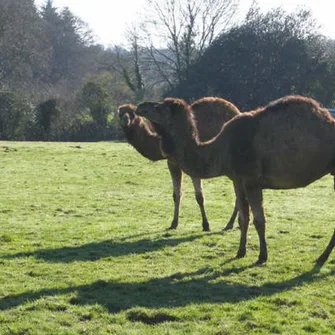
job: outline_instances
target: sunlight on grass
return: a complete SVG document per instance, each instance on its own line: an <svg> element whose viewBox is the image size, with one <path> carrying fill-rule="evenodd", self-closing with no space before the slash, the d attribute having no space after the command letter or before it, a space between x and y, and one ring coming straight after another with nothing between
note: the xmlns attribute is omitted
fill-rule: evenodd
<svg viewBox="0 0 335 335"><path fill-rule="evenodd" d="M313 272L313 262L325 248L334 229L334 212L335 198L332 178L326 177L304 189L285 191L264 191L264 205L268 220L267 230L269 261L265 267L251 267L258 255L258 237L252 224L249 231L247 256L243 259L233 259L238 249L239 229L221 232L232 212L234 201L231 182L226 178L204 180L204 191L211 232L202 232L200 212L194 198L191 180L185 176L180 222L177 231L167 231L172 219L173 209L171 181L164 161L156 163L148 162L125 143L51 143L1 142L0 147L2 181L0 211L0 334L240 334L333 334L335 330L335 307L334 252L320 272Z"/></svg>

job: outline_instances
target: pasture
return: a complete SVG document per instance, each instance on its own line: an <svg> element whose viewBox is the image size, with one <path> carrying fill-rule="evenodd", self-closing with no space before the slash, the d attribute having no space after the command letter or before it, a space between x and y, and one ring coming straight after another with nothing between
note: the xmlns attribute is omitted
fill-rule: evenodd
<svg viewBox="0 0 335 335"><path fill-rule="evenodd" d="M257 235L252 223L249 232L247 256L242 259L234 260L239 244L239 230L221 231L229 218L235 203L231 181L223 177L204 181L204 190L206 207L211 229L209 233L201 232L201 216L193 195L190 179L185 176L179 228L175 231L167 231L173 215L172 188L165 161L150 163L126 143L54 143L0 142L1 199L0 204L0 334L103 334L139 335L150 334L216 334L335 334L335 256L334 251L319 272L313 270L313 262L325 248L335 227L335 197L332 177L328 176L303 189L284 191L264 191L269 259L266 266L260 267L250 266L257 260L259 247Z"/></svg>

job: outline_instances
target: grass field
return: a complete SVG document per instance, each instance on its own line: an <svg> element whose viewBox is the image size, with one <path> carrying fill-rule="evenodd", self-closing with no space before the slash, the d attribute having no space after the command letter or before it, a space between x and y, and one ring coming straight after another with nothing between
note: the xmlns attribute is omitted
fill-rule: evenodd
<svg viewBox="0 0 335 335"><path fill-rule="evenodd" d="M267 216L268 262L265 267L251 267L258 256L258 239L254 226L250 226L247 256L243 259L233 260L238 248L239 230L221 231L231 214L234 202L231 182L225 178L206 180L204 186L207 212L211 227L211 233L201 232L201 217L193 195L190 179L185 177L180 223L176 231L166 231L172 219L173 209L170 178L165 162L152 163L146 160L126 143L50 143L0 142L1 201L0 206L0 334L99 334L170 334L335 334L335 251L320 272L313 271L313 262L326 247L335 227L335 197L332 177L326 177L304 189L285 191L265 191L264 203Z"/></svg>

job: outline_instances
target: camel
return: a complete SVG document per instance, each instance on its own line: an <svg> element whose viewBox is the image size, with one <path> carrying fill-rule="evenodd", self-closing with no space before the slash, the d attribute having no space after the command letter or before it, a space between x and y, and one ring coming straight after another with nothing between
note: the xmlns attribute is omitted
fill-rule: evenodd
<svg viewBox="0 0 335 335"><path fill-rule="evenodd" d="M253 111L242 113L223 125L221 131L212 139L206 142L201 142L198 133L192 108L184 100L169 98L151 108L145 103L139 105L136 110L137 114L159 124L169 136L175 147L175 157L181 169L193 177L207 178L226 175L233 181L239 215L239 222L241 233L237 258L244 257L246 253L246 245L249 222L249 207L252 212L255 226L259 239L260 251L258 259L255 265L261 265L265 263L268 257L265 233L265 220L262 189L290 189L304 187L328 174L335 175L335 121L327 110L321 107L319 103L312 99L300 96L286 96L270 103L266 106ZM328 258L335 244L335 231L326 249L316 261L316 266L322 266Z"/></svg>
<svg viewBox="0 0 335 335"><path fill-rule="evenodd" d="M129 104L125 104L118 107L118 113L123 131L128 142L141 154L145 157L153 161L167 159L168 168L171 176L173 188L174 210L174 214L170 229L176 229L179 221L179 210L182 193L181 191L182 177L182 171L178 165L174 157L174 149L169 143L168 136L163 136L164 142L161 137L156 131L162 131L158 125L135 114L136 106ZM207 97L199 100L192 104L199 131L199 135L202 140L208 140L217 134L220 130L223 124L240 113L237 107L224 99ZM203 231L210 231L209 224L206 214L204 204L204 199L201 178L191 177L195 192L195 197L201 211ZM223 230L227 230L232 229L237 213L236 203L234 210L229 221ZM151 102L152 106L158 104Z"/></svg>

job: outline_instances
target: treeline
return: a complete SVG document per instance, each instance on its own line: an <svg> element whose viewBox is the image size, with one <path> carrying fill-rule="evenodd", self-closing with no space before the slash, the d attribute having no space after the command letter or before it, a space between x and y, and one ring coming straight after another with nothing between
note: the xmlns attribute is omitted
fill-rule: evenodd
<svg viewBox="0 0 335 335"><path fill-rule="evenodd" d="M289 14L278 8L263 15L255 3L243 22L221 31L207 40L196 39L199 35L195 23L195 13L208 13L209 6L221 1L190 0L198 6L189 7L183 18L185 30L181 37L173 35L166 39L166 47L156 48L152 45L147 45L139 32L131 34L129 39L130 47L126 49L119 47L105 48L94 41L94 37L88 26L67 8L59 9L54 6L52 0L47 0L39 10L32 0L0 0L0 140L46 140L79 141L117 139L121 138L116 115L117 106L123 103L137 103L144 100L159 100L166 96L177 96L190 101L208 95L222 96L230 100L242 109L251 109L287 94L300 94L313 97L328 107L335 105L335 42L321 35L310 12L302 10ZM176 17L169 21L161 7L157 6L162 21L176 23ZM236 2L231 0L227 17L232 15ZM177 31L176 27L165 27L170 31ZM212 24L218 12L213 12ZM169 9L166 14L177 12Z"/></svg>
<svg viewBox="0 0 335 335"><path fill-rule="evenodd" d="M51 0L46 1L42 8L37 8L33 0L0 0L0 140L68 140L75 141L113 139L119 136L115 113L117 106L124 101L133 101L134 95L124 82L121 71L106 70L104 63L110 64L117 61L117 54L95 43L93 35L85 23L77 17L67 8L57 9Z"/></svg>
<svg viewBox="0 0 335 335"><path fill-rule="evenodd" d="M180 95L190 100L206 95L215 95L222 96L233 102L242 109L252 109L288 94L299 94L315 98L327 107L335 106L335 40L330 40L318 33L317 24L309 12L303 10L289 15L279 8L262 15L257 7L251 9L244 22L239 26L234 27L227 32L220 35L205 52L192 66L187 78L170 93L174 95Z"/></svg>

